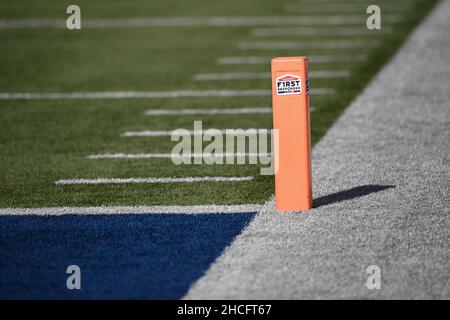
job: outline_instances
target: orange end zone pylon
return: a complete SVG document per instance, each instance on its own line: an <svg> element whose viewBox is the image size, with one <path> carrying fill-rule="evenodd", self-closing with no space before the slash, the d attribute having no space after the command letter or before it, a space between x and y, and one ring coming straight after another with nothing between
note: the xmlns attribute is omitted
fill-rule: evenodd
<svg viewBox="0 0 450 320"><path fill-rule="evenodd" d="M284 57L282 58L275 58L271 60L272 79L273 126L279 133L278 152L274 157L276 170L275 175L275 185L276 207L277 211L299 211L312 209L311 162L310 123L309 108L309 92L308 61L306 57Z"/></svg>

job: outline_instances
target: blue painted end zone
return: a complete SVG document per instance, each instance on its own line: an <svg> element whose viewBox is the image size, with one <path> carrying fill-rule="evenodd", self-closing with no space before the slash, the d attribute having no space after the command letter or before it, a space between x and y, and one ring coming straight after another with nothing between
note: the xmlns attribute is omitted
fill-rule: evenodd
<svg viewBox="0 0 450 320"><path fill-rule="evenodd" d="M179 299L186 293L190 285L201 276L234 238L253 219L254 213L238 213L236 214L215 214L183 215L179 214L115 215L82 216L78 215L54 216L0 216L0 299L93 299ZM81 267L81 290L68 290L66 286L66 267L73 264Z"/></svg>

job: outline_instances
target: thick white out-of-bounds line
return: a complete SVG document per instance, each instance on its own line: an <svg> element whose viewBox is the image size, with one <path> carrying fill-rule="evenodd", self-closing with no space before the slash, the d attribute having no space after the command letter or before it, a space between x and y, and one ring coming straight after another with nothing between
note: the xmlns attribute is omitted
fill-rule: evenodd
<svg viewBox="0 0 450 320"><path fill-rule="evenodd" d="M129 18L107 19L86 19L82 20L82 28L116 28L139 27L194 27L215 26L220 27L243 26L260 26L293 25L312 25L310 26L324 25L359 24L365 22L366 17L363 13L358 15L342 15L308 16L271 16L257 17L251 16L229 17L155 17ZM66 21L62 19L7 19L5 20L0 20L0 29L47 28L66 28ZM384 23L388 23L397 22L402 20L402 16L397 14L384 14L383 19Z"/></svg>
<svg viewBox="0 0 450 320"><path fill-rule="evenodd" d="M271 79L271 72L228 72L226 73L203 73L194 75L193 79L196 81L207 81L230 80L237 80L260 79ZM310 71L310 78L345 78L351 76L351 72L347 70L321 70L317 71Z"/></svg>
<svg viewBox="0 0 450 320"><path fill-rule="evenodd" d="M109 215L132 214L225 214L248 213L256 213L262 208L262 204L246 204L244 205L207 205L177 206L104 206L82 207L58 207L36 208L0 208L0 216L26 215L49 216L76 215Z"/></svg>
<svg viewBox="0 0 450 320"><path fill-rule="evenodd" d="M253 107L251 108L223 108L201 109L159 109L147 110L144 114L148 116L175 115L203 115L226 114L255 114L272 113L272 107Z"/></svg>
<svg viewBox="0 0 450 320"><path fill-rule="evenodd" d="M179 158L191 158L189 159L198 158L210 158L237 157L267 157L271 155L270 153L245 153L235 152L231 153L224 152L226 153L215 153L211 154L205 153L192 153L182 154L160 153L133 153L135 154L117 153L93 154L86 157L88 159L96 160L99 159L156 159Z"/></svg>
<svg viewBox="0 0 450 320"><path fill-rule="evenodd" d="M116 99L139 98L144 98L148 99L157 98L209 97L240 97L263 96L269 96L272 94L271 90L256 89L254 90L196 90L174 91L150 92L84 92L62 93L0 93L0 100L55 100L78 99ZM335 93L333 89L325 88L316 88L311 90L315 95Z"/></svg>
<svg viewBox="0 0 450 320"><path fill-rule="evenodd" d="M243 50L275 50L279 49L283 50L294 49L341 49L364 48L370 48L378 46L380 43L379 41L359 40L332 40L328 41L302 41L304 42L296 41L250 41L240 42L238 45L238 49Z"/></svg>
<svg viewBox="0 0 450 320"><path fill-rule="evenodd" d="M138 98L145 98L149 99L154 98L169 98L192 97L225 97L248 96L267 96L271 95L271 90L180 90L178 91L154 91L144 92L130 91L108 92L82 92L60 93L0 93L0 100L30 100L34 99L39 100L76 99L115 99Z"/></svg>
<svg viewBox="0 0 450 320"><path fill-rule="evenodd" d="M294 27L285 28L281 27L277 28L256 28L251 31L251 35L255 37L269 37L274 36L278 37L283 36L309 36L313 37L324 36L347 36L370 35L381 35L385 34L392 33L393 30L391 26L382 26L381 29L371 30L367 29L365 25L364 26L344 27L334 27L318 28L300 27L302 28Z"/></svg>
<svg viewBox="0 0 450 320"><path fill-rule="evenodd" d="M217 64L222 65L237 65L266 64L270 63L271 59L275 57L265 56L230 56L228 57L219 57L217 60ZM330 63L343 62L341 63L350 62L365 62L368 58L366 54L360 54L356 55L314 55L308 56L309 63Z"/></svg>
<svg viewBox="0 0 450 320"><path fill-rule="evenodd" d="M238 177L216 176L205 176L203 177L185 177L175 178L171 177L163 178L157 178L153 177L147 178L107 178L85 179L63 179L55 181L55 185L86 185L109 184L120 184L153 183L183 183L206 182L235 182L250 181L255 178L251 176Z"/></svg>

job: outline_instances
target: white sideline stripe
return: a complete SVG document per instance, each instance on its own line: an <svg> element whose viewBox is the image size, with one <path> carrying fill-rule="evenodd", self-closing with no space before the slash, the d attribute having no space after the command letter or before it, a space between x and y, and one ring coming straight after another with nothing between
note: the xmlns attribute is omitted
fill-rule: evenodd
<svg viewBox="0 0 450 320"><path fill-rule="evenodd" d="M305 41L301 42L299 41L295 42L291 41L254 41L240 42L237 47L242 50L251 50L260 49L264 50L283 49L336 49L359 48L370 48L375 47L379 45L379 41L355 40L334 40L330 41Z"/></svg>
<svg viewBox="0 0 450 320"><path fill-rule="evenodd" d="M286 4L285 9L291 13L302 13L306 14L313 13L340 13L344 14L359 13L366 13L366 10L370 3L345 3L341 2L327 3L324 2L320 3L300 3ZM377 3L374 0L374 4L379 6L382 12L401 12L410 8L410 3Z"/></svg>
<svg viewBox="0 0 450 320"><path fill-rule="evenodd" d="M121 133L121 137L150 137L171 136L176 130L177 129L168 131L160 130L155 130L133 131L129 131L122 134ZM243 131L235 131L230 135L237 136L241 136L256 135L262 130L268 134L270 134L270 129L255 129L251 128L249 129L243 129ZM190 135L205 135L207 132L207 130L188 130ZM222 132L226 135L225 129L218 129ZM256 130L254 131L247 132L247 130Z"/></svg>
<svg viewBox="0 0 450 320"><path fill-rule="evenodd" d="M103 19L86 19L82 20L82 28L109 28L142 27L175 27L222 26L228 27L233 26L254 26L277 25L319 25L354 24L365 23L366 15L333 15L331 16L274 16L256 17L252 16L230 17L175 17L159 18L155 17L133 18ZM61 19L2 19L0 22L0 29L45 28L66 28L66 21ZM383 14L383 23L399 22L403 18L396 14Z"/></svg>
<svg viewBox="0 0 450 320"><path fill-rule="evenodd" d="M215 177L196 177L174 178L108 178L86 179L64 179L55 181L55 185L81 185L112 184L118 184L141 183L182 183L205 182L235 182L250 181L255 178L251 176L241 177L223 177L217 176Z"/></svg>
<svg viewBox="0 0 450 320"><path fill-rule="evenodd" d="M256 28L251 31L251 35L255 37L285 36L315 36L313 37L322 36L345 36L368 35L379 35L387 33L391 33L393 29L389 26L384 26L379 30L370 30L365 27L351 27L317 28L306 28L308 27L296 28L292 27L288 28Z"/></svg>
<svg viewBox="0 0 450 320"><path fill-rule="evenodd" d="M221 213L225 214L242 213L251 213L258 212L263 206L259 204L249 204L245 205L204 205L182 206L109 206L87 207L60 207L38 208L0 208L0 216L25 215L51 216L74 215L108 215L131 214L208 214Z"/></svg>
<svg viewBox="0 0 450 320"><path fill-rule="evenodd" d="M323 63L346 62L364 62L368 60L367 55L363 54L358 55L316 55L308 56L309 63ZM268 64L273 57L265 56L238 56L236 57L219 57L217 60L217 64L223 65L234 64L240 65L241 64Z"/></svg>
<svg viewBox="0 0 450 320"><path fill-rule="evenodd" d="M271 153L244 153L235 152L231 153L218 153L212 154L204 153L196 154L198 153L185 154L181 155L177 154L172 155L171 153L151 153L129 154L122 153L110 154L95 154L87 156L86 158L95 160L98 159L137 159L170 158L200 158L235 157L233 156L242 157L242 156L249 157L267 157L271 156Z"/></svg>
<svg viewBox="0 0 450 320"><path fill-rule="evenodd" d="M197 81L206 81L229 80L235 80L258 79L271 79L271 72L230 72L228 73L208 73L196 74L193 79ZM310 78L334 78L349 77L351 76L351 72L347 70L335 70L329 71L323 70L325 71L310 71Z"/></svg>
<svg viewBox="0 0 450 320"><path fill-rule="evenodd" d="M271 90L181 90L179 91L160 91L140 92L130 91L108 92L83 92L61 93L0 93L0 100L28 100L32 99L43 100L72 99L113 99L136 98L168 98L191 97L226 97L249 96L271 96Z"/></svg>
<svg viewBox="0 0 450 320"><path fill-rule="evenodd" d="M259 107L257 108L234 108L212 109L163 109L147 110L144 114L149 116L170 115L201 115L224 114L244 114L267 113L272 113L272 107Z"/></svg>

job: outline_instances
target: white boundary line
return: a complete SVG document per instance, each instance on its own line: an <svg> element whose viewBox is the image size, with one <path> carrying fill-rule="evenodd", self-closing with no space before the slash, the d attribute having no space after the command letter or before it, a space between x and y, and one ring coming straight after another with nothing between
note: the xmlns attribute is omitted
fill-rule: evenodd
<svg viewBox="0 0 450 320"><path fill-rule="evenodd" d="M348 15L302 16L273 16L257 17L251 16L229 17L171 17L163 18L151 17L119 19L84 19L82 22L82 28L115 28L138 27L192 27L213 26L220 27L243 26L260 26L293 25L328 25L359 24L365 22L366 15ZM65 20L59 19L2 19L0 22L0 29L45 28L66 28ZM383 19L384 23L398 22L402 19L401 15L395 14L384 14Z"/></svg>
<svg viewBox="0 0 450 320"><path fill-rule="evenodd" d="M63 179L55 181L55 185L86 185L109 184L119 184L142 183L183 183L206 182L235 182L250 181L255 178L251 176L241 177L222 177L218 176L212 177L207 176L205 177L193 177L171 178L157 178L153 177L147 178L107 178L85 179Z"/></svg>
<svg viewBox="0 0 450 320"><path fill-rule="evenodd" d="M392 33L392 27L383 25L380 30L370 30L365 27L358 26L352 27L340 27L314 28L310 28L306 27L298 28L294 27L286 28L256 28L251 31L251 36L257 37L286 36L311 36L315 37L322 36L346 36L369 35L381 35L389 33Z"/></svg>
<svg viewBox="0 0 450 320"><path fill-rule="evenodd" d="M208 81L231 80L237 80L260 79L271 79L271 72L229 72L227 73L203 73L194 75L193 80L198 81ZM321 70L317 71L310 71L310 78L343 78L351 76L351 72L347 70Z"/></svg>
<svg viewBox="0 0 450 320"><path fill-rule="evenodd" d="M173 115L202 115L225 114L249 114L268 113L272 113L272 107L255 107L253 108L229 108L217 109L219 108L211 109L161 109L147 110L144 114L148 116Z"/></svg>
<svg viewBox="0 0 450 320"><path fill-rule="evenodd" d="M206 153L187 153L182 155L178 154L164 153L136 153L132 154L120 153L91 154L85 158L93 160L102 159L156 159L179 158L208 158L239 157L267 157L272 155L269 153L246 153L234 152L230 153L224 152L226 153L216 153L212 154Z"/></svg>
<svg viewBox="0 0 450 320"><path fill-rule="evenodd" d="M264 64L269 64L273 57L267 56L230 56L226 57L220 57L216 59L217 64L222 65L231 65ZM308 56L308 61L311 63L324 63L347 62L364 62L368 60L367 55L363 54L359 54L357 55L314 55Z"/></svg>
<svg viewBox="0 0 450 320"><path fill-rule="evenodd" d="M305 41L301 42L297 41L246 41L238 43L238 49L243 50L265 50L288 49L338 49L361 48L370 48L378 46L380 43L379 41L359 40L332 40L330 41Z"/></svg>
<svg viewBox="0 0 450 320"><path fill-rule="evenodd" d="M0 208L0 216L11 216L16 215L21 216L26 215L49 216L76 215L108 215L131 214L210 214L219 213L223 214L244 213L257 213L263 206L259 204L248 204L246 205L204 205L182 206L110 206L88 207L60 207L38 208Z"/></svg>

